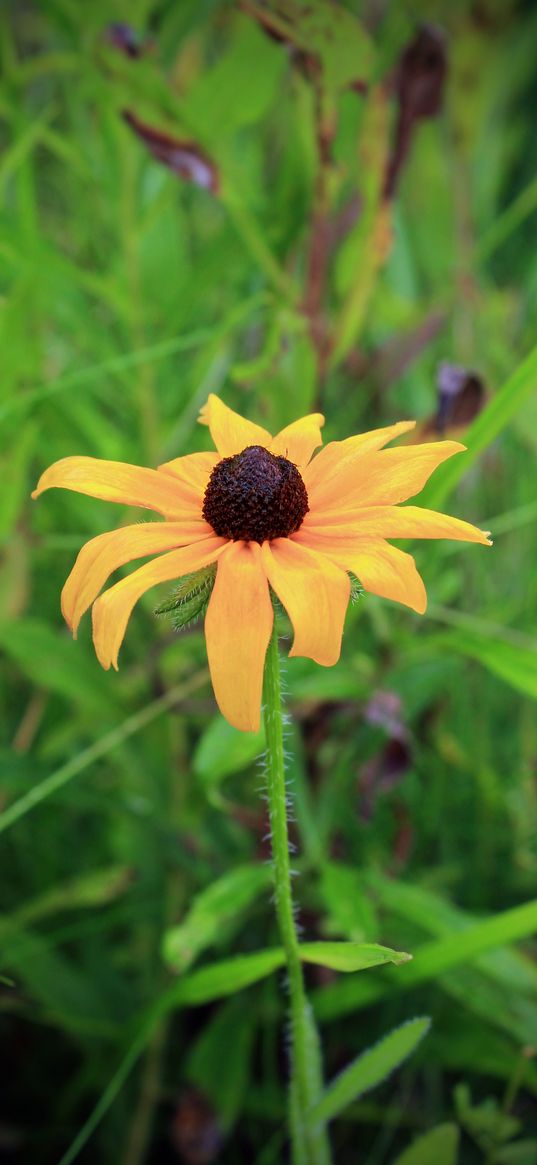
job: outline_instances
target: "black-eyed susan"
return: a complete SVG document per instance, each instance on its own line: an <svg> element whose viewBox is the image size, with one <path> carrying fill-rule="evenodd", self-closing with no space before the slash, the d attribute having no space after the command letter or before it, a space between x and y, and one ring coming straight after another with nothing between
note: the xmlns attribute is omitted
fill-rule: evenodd
<svg viewBox="0 0 537 1165"><path fill-rule="evenodd" d="M300 419L272 437L267 430L239 416L212 394L199 417L209 427L217 452L189 454L152 469L85 457L69 457L55 463L43 473L33 497L52 487L62 487L102 499L157 511L166 520L129 526L96 537L83 547L62 592L62 612L75 636L82 615L93 603L93 638L98 659L104 668L115 667L133 605L150 588L216 563L217 571L204 623L208 656L215 697L224 716L240 730L257 730L259 723L264 661L274 619L270 588L277 594L293 625L294 639L290 655L308 657L328 667L339 659L343 625L350 593L349 572L357 576L365 590L425 612L426 590L411 555L389 544L389 538L447 538L490 545L488 534L461 520L418 507L398 505L418 493L438 465L465 447L452 440L386 449L388 442L412 428L415 422L403 422L325 445L318 454L324 417L316 413ZM97 597L113 571L132 560L152 554L160 554Z"/></svg>

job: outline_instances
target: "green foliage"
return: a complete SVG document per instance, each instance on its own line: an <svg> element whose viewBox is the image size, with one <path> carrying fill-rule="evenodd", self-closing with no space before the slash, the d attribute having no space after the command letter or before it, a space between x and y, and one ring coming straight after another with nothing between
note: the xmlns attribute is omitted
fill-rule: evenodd
<svg viewBox="0 0 537 1165"><path fill-rule="evenodd" d="M459 1132L456 1126L451 1124L440 1125L419 1137L397 1158L393 1165L429 1165L433 1162L437 1165L457 1165L457 1153L459 1142Z"/></svg>
<svg viewBox="0 0 537 1165"><path fill-rule="evenodd" d="M209 787L214 783L220 782L224 777L247 768L263 753L265 746L264 728L260 728L258 733L241 733L220 716L210 722L200 739L193 757L193 764L196 775Z"/></svg>
<svg viewBox="0 0 537 1165"><path fill-rule="evenodd" d="M282 949L274 948L217 962L186 975L170 988L159 1004L157 1011L165 1011L178 1007L197 1006L232 995L258 982L285 964Z"/></svg>
<svg viewBox="0 0 537 1165"><path fill-rule="evenodd" d="M192 1049L186 1071L187 1076L214 1104L220 1121L226 1131L230 1130L239 1116L247 1096L255 1029L256 1016L253 1008L245 1004L244 996L240 995L222 1006L213 1019L206 1026Z"/></svg>
<svg viewBox="0 0 537 1165"><path fill-rule="evenodd" d="M386 1036L374 1046L363 1053L343 1070L339 1076L328 1086L324 1095L312 1113L312 1119L332 1120L354 1101L384 1081L415 1049L429 1029L430 1018L417 1018L409 1021Z"/></svg>
<svg viewBox="0 0 537 1165"><path fill-rule="evenodd" d="M238 734L217 715L209 682L202 619L214 572L143 598L131 618L117 673L104 673L95 660L87 615L74 644L61 620L59 592L84 542L142 514L58 490L30 502L37 476L53 460L77 453L150 466L211 445L196 416L210 391L273 431L309 411L325 412L327 441L412 416L425 425L438 411L437 375L442 360L474 370L486 385L487 404L472 421L447 426L470 450L441 468L418 500L492 528L493 549L427 543L411 546L431 600L425 619L364 593L349 611L341 659L334 669L291 658L284 669L290 714L288 780L296 805L292 835L305 975L322 1033L330 1084L326 1096L337 1165L535 1165L537 1045L535 714L535 330L535 13L527 3L390 4L138 0L130 6L60 0L26 5L1 5L0 428L0 807L2 908L0 973L3 1044L9 1051L1 1121L8 1152L41 1165L88 1160L135 1165L168 1159L173 1112L192 1087L202 1094L222 1133L221 1164L279 1165L284 1159L283 955L274 929L262 769L264 734ZM422 21L435 22L447 32L449 75L443 112L415 126L388 223L380 197L398 118L394 88L397 62ZM188 145L190 161L206 157L218 188L195 184L155 160L122 117L123 110ZM424 1048L369 1098L362 1092L403 1061L400 1045L419 1029L397 1025L424 1011L434 1020ZM129 58L110 42L109 23L129 20L147 52ZM292 631L282 618L284 653Z"/></svg>
<svg viewBox="0 0 537 1165"><path fill-rule="evenodd" d="M270 866L249 865L235 868L215 881L195 898L183 922L167 931L164 936L163 958L173 971L185 971L201 952L218 942L224 941L234 922L241 922L247 909L263 891L267 891L273 881Z"/></svg>
<svg viewBox="0 0 537 1165"><path fill-rule="evenodd" d="M451 632L440 644L441 649L458 652L468 657L475 659L493 673L522 693L537 700L537 657L534 645L505 641L498 639L489 639L484 635L478 636L467 630L463 633Z"/></svg>
<svg viewBox="0 0 537 1165"><path fill-rule="evenodd" d="M287 40L306 54L310 54L319 62L323 86L330 92L345 88L354 82L368 80L372 71L373 45L365 30L350 12L340 9L335 18L333 8L327 0L316 0L312 3L301 0L286 0L281 4L269 6L268 11L260 5L252 4L252 10L257 12L273 33Z"/></svg>
<svg viewBox="0 0 537 1165"><path fill-rule="evenodd" d="M473 1103L469 1087L465 1084L459 1084L455 1090L454 1098L458 1117L462 1126L477 1144L487 1159L499 1165L529 1165L537 1159L537 1139L514 1139L521 1130L521 1122L509 1115L504 1106L500 1108L495 1098L488 1098L480 1103Z"/></svg>
<svg viewBox="0 0 537 1165"><path fill-rule="evenodd" d="M174 629L178 631L182 630L198 620L206 611L216 576L216 566L213 565L184 577L171 596L157 607L155 613L159 615L171 615Z"/></svg>
<svg viewBox="0 0 537 1165"><path fill-rule="evenodd" d="M313 942L300 944L300 953L303 961L316 964L339 971L352 972L389 963L398 965L406 962L412 957L404 952L394 951L376 944L371 944L348 942Z"/></svg>

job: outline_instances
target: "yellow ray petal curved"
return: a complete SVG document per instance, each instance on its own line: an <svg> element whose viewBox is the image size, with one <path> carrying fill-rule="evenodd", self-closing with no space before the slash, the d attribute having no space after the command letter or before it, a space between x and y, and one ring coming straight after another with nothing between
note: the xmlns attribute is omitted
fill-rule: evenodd
<svg viewBox="0 0 537 1165"><path fill-rule="evenodd" d="M303 475L308 493L313 492L319 481L326 485L334 474L339 474L345 466L347 460L381 448L392 440L415 427L416 421L403 421L392 425L348 438L342 441L335 441L328 444L316 455L305 469Z"/></svg>
<svg viewBox="0 0 537 1165"><path fill-rule="evenodd" d="M322 439L321 428L324 424L325 417L321 414L315 413L306 416L285 427L272 440L270 450L273 454L285 457L300 468L305 467L309 462L315 449L322 445Z"/></svg>
<svg viewBox="0 0 537 1165"><path fill-rule="evenodd" d="M289 656L306 656L325 666L332 666L339 659L344 620L350 594L350 581L346 572L323 555L289 539L280 538L262 545L263 563L269 582L285 607L294 629L294 641Z"/></svg>
<svg viewBox="0 0 537 1165"><path fill-rule="evenodd" d="M43 473L31 497L36 498L46 489L60 487L111 502L116 502L153 510L168 516L191 518L199 516L192 489L171 476L152 469L140 467L121 462L109 461L83 456L74 456L57 461Z"/></svg>
<svg viewBox="0 0 537 1165"><path fill-rule="evenodd" d="M158 471L169 474L178 479L187 486L191 486L196 496L202 500L212 471L220 459L219 453L210 452L197 452L169 461L158 466Z"/></svg>
<svg viewBox="0 0 537 1165"><path fill-rule="evenodd" d="M142 523L99 535L84 545L63 588L61 602L63 616L75 636L82 616L95 599L111 574L121 566L137 558L166 551L200 541L214 535L211 527L201 519L189 522L173 523L162 522Z"/></svg>
<svg viewBox="0 0 537 1165"><path fill-rule="evenodd" d="M420 492L437 467L452 456L465 451L465 446L455 441L444 441L414 446L381 450L365 454L358 454L346 460L341 470L325 482L319 481L308 494L311 507L315 506L317 513L327 510L338 512L358 507L385 504L396 504L404 501Z"/></svg>
<svg viewBox="0 0 537 1165"><path fill-rule="evenodd" d="M489 534L462 520L450 516L414 506L371 506L337 514L331 522L322 512L318 514L308 513L296 537L302 542L301 534L307 534L307 545L317 545L324 550L326 541L352 537L358 538L371 536L392 539L417 538L428 539L443 538L491 545Z"/></svg>
<svg viewBox="0 0 537 1165"><path fill-rule="evenodd" d="M210 671L216 699L222 713L233 726L243 731L258 731L260 720L264 662L273 624L273 610L267 581L262 565L260 547L256 542L229 543L226 551L219 559L216 579L205 620L205 630Z"/></svg>
<svg viewBox="0 0 537 1165"><path fill-rule="evenodd" d="M379 538L361 539L339 539L331 544L328 538L322 541L323 552L333 562L356 575L366 591L405 605L420 614L426 612L427 598L425 587L412 556ZM312 546L320 549L319 540L313 537ZM305 534L305 541L300 545L309 545Z"/></svg>
<svg viewBox="0 0 537 1165"><path fill-rule="evenodd" d="M214 394L210 394L206 403L200 411L199 421L209 427L212 438L220 456L225 457L239 453L248 446L259 445L269 449L272 438L267 430L243 418L231 409L218 397Z"/></svg>
<svg viewBox="0 0 537 1165"><path fill-rule="evenodd" d="M106 670L111 666L117 669L118 656L130 615L135 604L146 591L159 583L178 579L188 573L214 562L227 544L223 539L215 536L168 553L143 566L102 594L93 605L93 637L96 653L100 663Z"/></svg>

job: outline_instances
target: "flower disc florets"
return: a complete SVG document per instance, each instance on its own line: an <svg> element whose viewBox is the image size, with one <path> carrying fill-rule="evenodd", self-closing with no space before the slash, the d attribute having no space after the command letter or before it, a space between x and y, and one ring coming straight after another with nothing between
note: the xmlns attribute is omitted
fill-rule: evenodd
<svg viewBox="0 0 537 1165"><path fill-rule="evenodd" d="M203 516L211 525L217 535L236 541L240 540L262 542L288 536L299 528L309 508L307 491L297 467L285 457L272 454L265 448L253 445L246 448L239 454L225 458L217 464L212 473L204 495Z"/></svg>

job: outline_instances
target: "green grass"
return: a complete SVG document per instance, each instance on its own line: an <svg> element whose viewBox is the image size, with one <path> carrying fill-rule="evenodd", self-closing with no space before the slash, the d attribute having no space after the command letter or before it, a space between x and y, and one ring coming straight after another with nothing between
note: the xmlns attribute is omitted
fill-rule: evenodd
<svg viewBox="0 0 537 1165"><path fill-rule="evenodd" d="M448 1165L535 1163L537 1071L527 1048L537 1047L535 705L537 692L535 610L536 301L534 123L536 17L529 4L469 3L399 6L347 3L358 20L350 42L371 77L368 97L341 87L337 67L329 95L339 121L324 198L334 231L322 296L336 349L323 375L303 311L316 183L315 112L311 74L235 4L192 0L80 5L73 0L11 1L0 10L0 192L0 464L0 637L1 1027L7 1073L0 1118L13 1161L154 1165L177 1159L190 1117L221 1146L211 1160L275 1165L283 1159L285 1041L278 941L262 865L268 857L258 738L238 736L218 715L208 681L202 628L177 633L153 610L172 588L142 599L130 622L117 675L102 672L94 655L87 617L74 644L60 618L59 592L81 544L129 517L124 509L57 490L32 503L28 497L40 472L54 460L75 453L151 465L209 445L195 417L210 391L273 431L311 409L325 411L327 440L436 410L436 370L443 359L477 371L487 387L488 403L467 432L470 452L439 471L422 500L492 530L495 548L426 543L413 548L431 600L426 618L365 595L349 611L341 663L329 671L301 659L286 665L296 817L296 887L306 942L349 940L413 952L410 964L344 975L308 965L307 978L322 1027L328 1080L399 1024L426 1014L433 1023L417 1054L374 1093L337 1114L331 1128L337 1165L394 1165L415 1137L432 1129ZM448 30L450 68L443 113L418 126L394 204L394 243L386 264L373 249L379 186L396 111L378 90L422 18L435 19ZM182 180L153 160L120 117L126 107L153 126L198 142L220 171L218 196ZM105 42L107 22L127 20L154 41L145 58L130 61ZM389 727L373 722L367 703L376 692L389 693L406 742L394 769ZM354 225L342 213L360 194L363 212ZM520 1123L505 1128L501 1107Z"/></svg>

